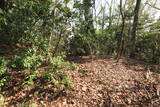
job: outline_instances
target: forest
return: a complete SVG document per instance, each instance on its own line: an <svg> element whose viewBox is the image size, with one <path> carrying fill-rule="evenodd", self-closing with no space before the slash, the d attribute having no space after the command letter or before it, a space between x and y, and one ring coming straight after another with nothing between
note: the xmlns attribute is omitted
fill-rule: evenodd
<svg viewBox="0 0 160 107"><path fill-rule="evenodd" d="M0 0L0 107L159 107L160 105L160 0Z"/></svg>

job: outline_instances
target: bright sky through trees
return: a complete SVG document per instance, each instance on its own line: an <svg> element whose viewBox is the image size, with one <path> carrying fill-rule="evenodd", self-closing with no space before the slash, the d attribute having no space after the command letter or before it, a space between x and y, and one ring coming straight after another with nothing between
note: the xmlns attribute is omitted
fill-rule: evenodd
<svg viewBox="0 0 160 107"><path fill-rule="evenodd" d="M113 3L113 7L118 4L119 6L119 0L96 0L96 10L97 8L96 14L98 14L100 10L101 6L106 6L106 14L108 14L108 10L109 6L111 3L112 1ZM158 10L148 5L146 5L146 9L150 9L148 10L151 14L151 17L153 15L157 18L159 18L160 16L160 10ZM143 4L148 3L156 7L160 7L160 0L143 0L143 2L142 0ZM122 1L124 2L125 0Z"/></svg>

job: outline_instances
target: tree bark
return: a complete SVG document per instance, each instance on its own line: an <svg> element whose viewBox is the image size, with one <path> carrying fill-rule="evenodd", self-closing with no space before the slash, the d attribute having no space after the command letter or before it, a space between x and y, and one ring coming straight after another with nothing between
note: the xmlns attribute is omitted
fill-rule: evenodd
<svg viewBox="0 0 160 107"><path fill-rule="evenodd" d="M126 17L122 9L122 0L120 0L120 12L122 19L122 24L120 34L118 37L117 42L117 54L116 58L117 62L118 62L123 52L124 42L124 33L125 21Z"/></svg>
<svg viewBox="0 0 160 107"><path fill-rule="evenodd" d="M130 52L130 57L133 57L134 59L135 55L135 47L136 43L135 45L136 39L136 35L138 23L139 9L140 11L141 0L137 0L136 3L136 4L134 12L134 17L132 29L131 36L132 36L131 39L131 52L130 50L131 54Z"/></svg>

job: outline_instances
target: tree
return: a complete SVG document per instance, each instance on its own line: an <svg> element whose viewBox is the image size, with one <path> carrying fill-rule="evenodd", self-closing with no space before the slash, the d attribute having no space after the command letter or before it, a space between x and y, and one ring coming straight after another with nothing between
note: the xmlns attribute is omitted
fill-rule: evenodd
<svg viewBox="0 0 160 107"><path fill-rule="evenodd" d="M96 50L95 47L95 43L96 37L93 18L93 8L95 1L93 0L83 0L82 2L78 1L75 2L74 6L75 10L75 14L77 14L76 18L75 16L76 21L74 22L73 33L74 35L72 39L71 37L70 50L71 48L70 52L71 51L70 53L78 55L89 55L95 53L94 51Z"/></svg>
<svg viewBox="0 0 160 107"><path fill-rule="evenodd" d="M122 23L121 27L120 34L115 35L117 36L117 56L116 57L117 61L118 61L122 54L124 49L124 41L125 37L124 30L125 26L126 14L122 9L122 2L124 1L120 0L120 7L119 5L120 10L120 14L122 19Z"/></svg>
<svg viewBox="0 0 160 107"><path fill-rule="evenodd" d="M131 46L130 57L135 57L135 46L136 38L136 34L138 22L139 11L140 11L141 0L137 0L136 3L136 4L134 12L134 17L132 29L131 36L132 34L131 41Z"/></svg>

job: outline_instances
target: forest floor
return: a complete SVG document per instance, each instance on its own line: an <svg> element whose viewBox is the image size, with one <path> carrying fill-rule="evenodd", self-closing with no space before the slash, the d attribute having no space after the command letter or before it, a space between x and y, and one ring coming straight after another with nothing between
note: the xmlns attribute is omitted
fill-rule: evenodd
<svg viewBox="0 0 160 107"><path fill-rule="evenodd" d="M28 102L33 102L38 104L38 107L96 107L128 107L128 106L132 107L136 106L137 107L160 107L160 99L159 95L160 89L160 75L149 72L149 67L151 71L154 68L153 65L132 59L122 58L117 62L111 57L104 57L92 58L89 56L85 56L81 57L73 57L69 60L73 62L80 68L76 71L71 71L73 70L68 71L74 86L74 90L67 90L59 92L54 90L54 91L50 88L36 88L39 86L26 90L18 88L16 82L12 88L10 87L9 91L4 93L8 93L5 100L7 101L9 106L15 106L19 103ZM38 98L36 94L40 96ZM13 80L16 81L21 81L19 80Z"/></svg>

